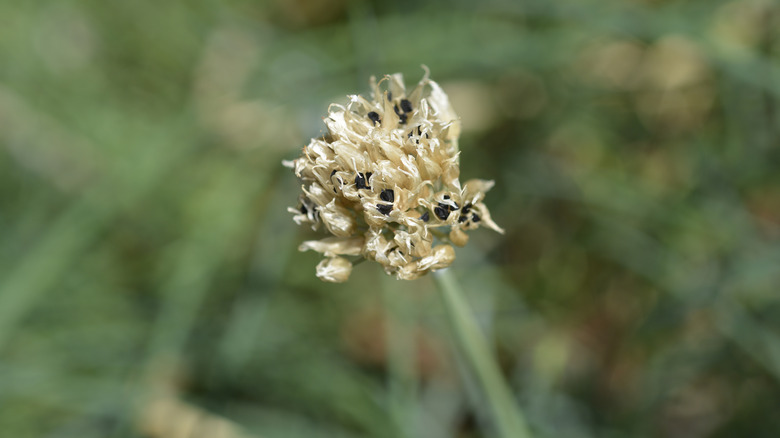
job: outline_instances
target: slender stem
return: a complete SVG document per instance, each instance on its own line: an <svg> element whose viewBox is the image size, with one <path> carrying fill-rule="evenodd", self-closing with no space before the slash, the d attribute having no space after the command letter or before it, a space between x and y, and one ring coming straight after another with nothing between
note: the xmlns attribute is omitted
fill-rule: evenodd
<svg viewBox="0 0 780 438"><path fill-rule="evenodd" d="M388 356L388 392L391 412L403 437L411 437L420 435L416 431L418 422L419 402L417 395L417 382L414 368L416 360L415 335L414 331L415 321L409 296L400 286L401 282L383 274L383 294L386 311L385 328L386 343Z"/></svg>
<svg viewBox="0 0 780 438"><path fill-rule="evenodd" d="M502 375L491 351L470 309L456 280L448 268L434 273L458 350L478 384L489 407L489 413L499 437L510 438L530 438L531 436L521 410Z"/></svg>

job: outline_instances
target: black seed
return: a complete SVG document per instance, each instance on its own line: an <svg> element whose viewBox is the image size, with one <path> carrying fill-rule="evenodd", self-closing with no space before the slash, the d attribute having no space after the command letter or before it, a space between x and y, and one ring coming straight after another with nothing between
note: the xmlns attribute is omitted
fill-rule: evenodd
<svg viewBox="0 0 780 438"><path fill-rule="evenodd" d="M481 218L476 214L472 214L472 221L476 223L479 222L480 222Z"/></svg>
<svg viewBox="0 0 780 438"><path fill-rule="evenodd" d="M419 124L417 128L418 135L422 135L421 128L421 127Z"/></svg>
<svg viewBox="0 0 780 438"><path fill-rule="evenodd" d="M355 178L355 184L357 189L370 189L370 186L367 184L370 177L372 173L369 172L364 175L363 173L358 173L356 177Z"/></svg>
<svg viewBox="0 0 780 438"><path fill-rule="evenodd" d="M377 210L381 213L388 216L393 207L391 204L378 204L377 206Z"/></svg>
<svg viewBox="0 0 780 438"><path fill-rule="evenodd" d="M388 91L387 93L387 97L388 101L392 101L392 92Z"/></svg>
<svg viewBox="0 0 780 438"><path fill-rule="evenodd" d="M302 214L307 214L308 210L305 205L301 205L299 209Z"/></svg>
<svg viewBox="0 0 780 438"><path fill-rule="evenodd" d="M398 104L394 105L394 110L397 115L398 115L400 124L405 124L407 121L407 115L401 112L399 109Z"/></svg>
<svg viewBox="0 0 780 438"><path fill-rule="evenodd" d="M462 215L459 216L458 222L461 223L462 223L468 220L468 218L467 216L462 214Z"/></svg>
<svg viewBox="0 0 780 438"><path fill-rule="evenodd" d="M409 132L407 136L409 138L411 138L413 134L413 132Z"/></svg>
<svg viewBox="0 0 780 438"><path fill-rule="evenodd" d="M384 189L380 194L380 199L384 201L392 203L393 201L394 203L394 191L391 189Z"/></svg>
<svg viewBox="0 0 780 438"><path fill-rule="evenodd" d="M467 203L462 209L462 213L465 214L469 213L470 209L472 208L472 204L471 203Z"/></svg>
<svg viewBox="0 0 780 438"><path fill-rule="evenodd" d="M446 194L443 196L443 199L450 199L450 196Z"/></svg>
<svg viewBox="0 0 780 438"><path fill-rule="evenodd" d="M401 107L401 109L405 112L411 112L412 110L412 106L411 102L407 99L403 99L400 101Z"/></svg>
<svg viewBox="0 0 780 438"><path fill-rule="evenodd" d="M449 215L450 211L446 208L442 208L440 203L440 206L435 207L434 210L435 215L441 220L446 220Z"/></svg>
<svg viewBox="0 0 780 438"><path fill-rule="evenodd" d="M372 176L373 173L371 172L367 172L366 175L366 181L369 181L371 176Z"/></svg>
<svg viewBox="0 0 780 438"><path fill-rule="evenodd" d="M450 211L454 211L458 209L458 207L457 203L452 202L456 205L453 206L449 204L442 203L438 203L439 208L441 208Z"/></svg>
<svg viewBox="0 0 780 438"><path fill-rule="evenodd" d="M367 114L368 118L372 121L375 126L376 124L376 123L380 122L380 118L377 112L372 111Z"/></svg>
<svg viewBox="0 0 780 438"><path fill-rule="evenodd" d="M420 218L423 222L428 222L430 218L429 216L429 212L426 211Z"/></svg>
<svg viewBox="0 0 780 438"><path fill-rule="evenodd" d="M337 171L335 169L333 170L332 171L330 175L331 178L335 175Z"/></svg>

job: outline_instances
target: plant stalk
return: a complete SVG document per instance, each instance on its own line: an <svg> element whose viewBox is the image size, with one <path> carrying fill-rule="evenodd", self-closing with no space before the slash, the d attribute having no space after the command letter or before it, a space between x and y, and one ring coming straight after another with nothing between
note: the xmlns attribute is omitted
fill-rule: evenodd
<svg viewBox="0 0 780 438"><path fill-rule="evenodd" d="M473 313L469 307L457 281L448 268L434 274L458 351L478 385L488 405L488 413L499 436L505 438L531 438L524 416L498 366L484 336L477 323Z"/></svg>

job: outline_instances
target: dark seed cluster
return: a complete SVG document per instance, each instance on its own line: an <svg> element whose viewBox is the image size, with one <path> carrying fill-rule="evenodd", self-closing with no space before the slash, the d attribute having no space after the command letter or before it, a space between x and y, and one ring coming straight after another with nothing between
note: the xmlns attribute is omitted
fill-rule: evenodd
<svg viewBox="0 0 780 438"><path fill-rule="evenodd" d="M445 194L443 197L444 200L449 202L438 202L438 205L434 209L434 213L439 219L443 221L447 219L451 212L458 210L459 206L456 202L450 200L450 196Z"/></svg>
<svg viewBox="0 0 780 438"><path fill-rule="evenodd" d="M378 204L377 206L377 210L381 213L385 215L389 215L393 208L392 204Z"/></svg>
<svg viewBox="0 0 780 438"><path fill-rule="evenodd" d="M434 208L434 213L439 219L443 221L447 219L449 215L449 211L446 207L442 207L441 204L440 205Z"/></svg>
<svg viewBox="0 0 780 438"><path fill-rule="evenodd" d="M413 112L412 111L412 106L411 102L407 99L402 99L400 103L401 107L401 110L405 113Z"/></svg>
<svg viewBox="0 0 780 438"><path fill-rule="evenodd" d="M413 107L411 101L405 98L400 100L400 110L398 104L394 104L394 110L396 114L399 118L399 124L406 124L408 119L409 114L413 111Z"/></svg>
<svg viewBox="0 0 780 438"><path fill-rule="evenodd" d="M372 172L367 172L365 173L358 173L355 179L355 184L357 189L372 189L368 184L371 176L372 176Z"/></svg>
<svg viewBox="0 0 780 438"><path fill-rule="evenodd" d="M394 200L394 191L391 189L384 189L380 194L380 199L384 201L392 203Z"/></svg>
<svg viewBox="0 0 780 438"><path fill-rule="evenodd" d="M383 189L380 194L380 200L391 203L389 204L377 204L377 210L381 213L385 215L389 215L393 207L392 203L394 202L394 191L391 189Z"/></svg>

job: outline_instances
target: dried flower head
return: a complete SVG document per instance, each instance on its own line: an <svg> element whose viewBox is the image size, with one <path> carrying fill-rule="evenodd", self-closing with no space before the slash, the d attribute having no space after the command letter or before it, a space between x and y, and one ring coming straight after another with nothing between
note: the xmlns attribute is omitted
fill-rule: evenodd
<svg viewBox="0 0 780 438"><path fill-rule="evenodd" d="M372 101L353 94L346 106L331 104L325 122L328 134L310 141L298 159L283 163L293 169L303 184L298 207L289 209L296 224L310 224L315 231L322 225L332 236L321 240L304 242L299 249L318 251L327 257L317 267L317 276L324 281L344 282L351 273L352 263L343 256L357 256L379 262L387 273L401 279L415 279L428 272L449 266L456 256L450 243L463 247L469 239L465 231L485 226L503 234L502 229L493 222L483 200L494 181L473 179L462 185L459 180L459 157L458 142L460 123L443 90L431 79L427 70L423 78L409 93L405 88L401 74L388 75L378 83L371 77Z"/></svg>

